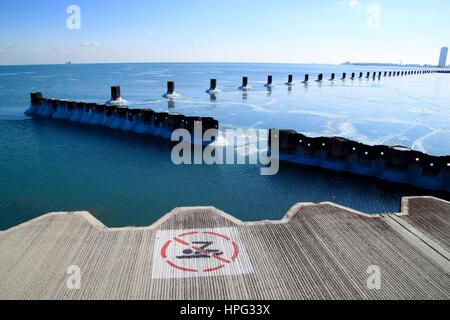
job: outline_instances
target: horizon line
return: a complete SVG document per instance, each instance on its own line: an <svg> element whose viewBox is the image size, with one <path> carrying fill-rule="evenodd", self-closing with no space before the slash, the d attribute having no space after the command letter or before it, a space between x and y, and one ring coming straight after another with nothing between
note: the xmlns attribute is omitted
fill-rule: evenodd
<svg viewBox="0 0 450 320"><path fill-rule="evenodd" d="M35 63L13 64L0 64L0 67L29 66L46 66L69 65L87 65L110 64L263 64L286 65L318 65L341 66L349 65L358 66L370 65L383 66L388 66L409 67L413 66L418 67L443 68L449 68L449 66L441 67L437 65L412 63L407 64L403 64L388 62L354 62L346 63L348 62L336 63L319 63L311 62L313 63L299 62L259 62L255 61L251 62L247 61L202 61L141 61L105 62L82 62L80 63L68 61L64 63Z"/></svg>

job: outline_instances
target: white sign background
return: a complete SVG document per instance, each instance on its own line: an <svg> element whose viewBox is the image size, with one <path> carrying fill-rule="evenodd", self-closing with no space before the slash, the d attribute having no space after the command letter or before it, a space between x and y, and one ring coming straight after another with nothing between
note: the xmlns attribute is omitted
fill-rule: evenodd
<svg viewBox="0 0 450 320"><path fill-rule="evenodd" d="M229 276L247 274L253 273L253 268L244 246L240 239L236 228L213 228L211 229L179 230L159 230L156 234L153 256L152 279L191 278L200 277ZM204 249L203 254L201 254L194 248L200 248L206 245L205 243L209 243ZM195 253L203 257L195 258Z"/></svg>

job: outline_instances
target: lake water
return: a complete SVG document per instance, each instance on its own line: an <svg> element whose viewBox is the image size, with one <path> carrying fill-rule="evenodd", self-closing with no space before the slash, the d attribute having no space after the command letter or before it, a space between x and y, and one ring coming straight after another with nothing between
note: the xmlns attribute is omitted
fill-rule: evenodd
<svg viewBox="0 0 450 320"><path fill-rule="evenodd" d="M94 65L0 66L0 229L5 229L48 212L61 211L88 210L109 227L149 225L174 208L180 206L215 206L243 220L279 219L297 202L331 201L370 213L399 211L400 197L410 195L436 195L447 199L449 195L352 175L302 167L284 163L277 176L260 176L259 167L247 165L215 166L174 166L170 160L171 145L167 141L99 128L48 120L33 120L22 114L29 107L29 91L42 91L46 97L103 102L109 99L109 86L121 84L123 97L135 108L149 107L155 110L179 112L188 115L212 116L219 120L221 128L272 128L294 129L308 135L341 136L370 144L402 145L436 155L450 155L450 74L415 75L377 80L333 81L315 82L318 73L324 73L326 80L333 71L339 79L342 72L356 72L401 70L403 68L309 65L233 64L100 64ZM168 80L175 80L180 98L173 102L162 98ZM217 78L219 87L223 92L214 101L205 93L211 78ZM246 93L239 91L242 76L249 76L252 89ZM275 87L269 92L264 86L268 74L273 74ZM288 74L294 74L295 86L284 86ZM306 72L310 74L310 83L306 86L301 83Z"/></svg>

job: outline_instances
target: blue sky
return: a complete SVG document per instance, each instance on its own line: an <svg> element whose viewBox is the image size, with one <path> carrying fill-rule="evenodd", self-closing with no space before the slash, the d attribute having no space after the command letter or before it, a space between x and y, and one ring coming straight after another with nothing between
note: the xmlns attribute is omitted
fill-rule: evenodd
<svg viewBox="0 0 450 320"><path fill-rule="evenodd" d="M57 0L16 0L3 2L0 14L0 64L27 64L77 62L146 62L159 61L230 62L333 63L349 61L367 62L424 63L436 64L440 48L444 46L450 46L450 0L377 0L373 1L357 0L240 0L174 0L170 1L154 0ZM67 8L71 5L77 5L81 11L81 30L71 30L67 29Z"/></svg>

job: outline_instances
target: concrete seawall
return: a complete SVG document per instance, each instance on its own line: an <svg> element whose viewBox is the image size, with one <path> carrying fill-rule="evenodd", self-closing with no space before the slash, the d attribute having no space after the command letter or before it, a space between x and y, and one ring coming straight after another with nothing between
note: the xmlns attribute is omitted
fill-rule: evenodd
<svg viewBox="0 0 450 320"><path fill-rule="evenodd" d="M269 147L272 148L272 138L274 134L279 141L279 159L308 166L315 166L340 171L346 171L367 176L374 176L386 181L408 184L430 189L450 191L450 156L438 157L407 149L403 147L394 147L381 145L371 146L338 137L323 137L311 138L292 130L283 130L271 129L269 135Z"/></svg>
<svg viewBox="0 0 450 320"><path fill-rule="evenodd" d="M369 215L330 203L313 204L305 203L294 206L282 220L245 223L215 208L179 208L166 215L151 227L109 229L87 212L49 214L0 233L0 299L176 299L180 300L249 299L267 300L274 299L450 299L450 203L435 197L403 198L402 212L398 214ZM204 249L193 246L201 239ZM79 282L70 282L77 274ZM371 281L379 275L378 282Z"/></svg>

